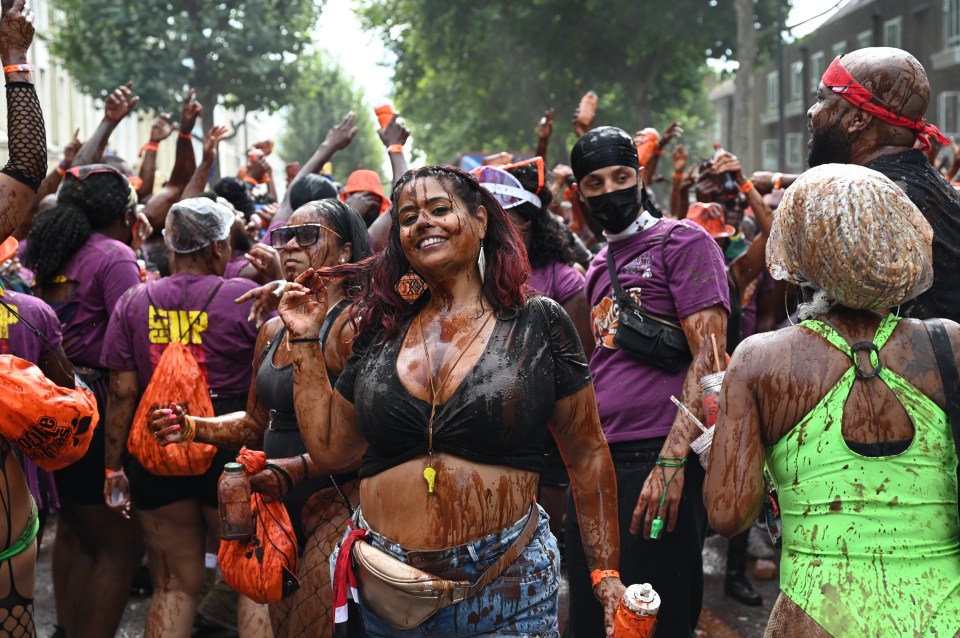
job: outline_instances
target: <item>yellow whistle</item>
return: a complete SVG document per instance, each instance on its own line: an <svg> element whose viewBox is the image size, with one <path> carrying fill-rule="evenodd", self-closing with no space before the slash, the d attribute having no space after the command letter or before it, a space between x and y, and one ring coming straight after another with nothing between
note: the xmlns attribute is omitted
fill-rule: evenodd
<svg viewBox="0 0 960 638"><path fill-rule="evenodd" d="M423 474L424 479L427 481L428 487L428 493L434 493L434 486L436 474L436 471L433 467L429 466L424 469Z"/></svg>

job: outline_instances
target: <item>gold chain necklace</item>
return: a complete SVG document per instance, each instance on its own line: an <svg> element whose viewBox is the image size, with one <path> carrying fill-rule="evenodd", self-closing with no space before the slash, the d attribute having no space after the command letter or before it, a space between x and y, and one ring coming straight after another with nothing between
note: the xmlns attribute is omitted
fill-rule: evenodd
<svg viewBox="0 0 960 638"><path fill-rule="evenodd" d="M428 425L428 463L423 472L423 476L427 483L428 489L428 494L434 493L434 487L436 472L433 466L433 429L437 406L437 398L439 394L446 386L452 374L462 358L477 339L489 321L493 317L493 313L487 314L486 318L467 344L461 351L447 372L439 387L436 388L431 355L427 346L422 325L422 312L417 317L419 331L428 366L427 373L430 391L431 409Z"/></svg>

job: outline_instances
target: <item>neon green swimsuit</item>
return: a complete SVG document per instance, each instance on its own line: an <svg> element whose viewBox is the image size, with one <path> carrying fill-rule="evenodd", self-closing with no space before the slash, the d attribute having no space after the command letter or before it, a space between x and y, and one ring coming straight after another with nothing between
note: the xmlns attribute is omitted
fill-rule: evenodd
<svg viewBox="0 0 960 638"><path fill-rule="evenodd" d="M783 549L780 590L833 636L882 637L953 637L960 627L960 529L957 506L957 461L952 435L944 411L904 379L884 367L878 377L893 391L914 424L914 437L906 451L893 456L865 457L851 451L842 437L843 408L856 377L856 366L850 368L812 411L768 451L768 464L777 481L783 522ZM850 345L831 327L816 320L801 323L853 358ZM880 324L874 342L878 350L885 344L900 320L890 314ZM878 354L870 353L873 366L879 365Z"/></svg>

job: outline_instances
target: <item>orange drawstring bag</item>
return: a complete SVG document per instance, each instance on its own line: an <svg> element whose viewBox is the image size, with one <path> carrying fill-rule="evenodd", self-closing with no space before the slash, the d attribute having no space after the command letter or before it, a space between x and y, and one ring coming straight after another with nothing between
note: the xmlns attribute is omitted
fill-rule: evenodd
<svg viewBox="0 0 960 638"><path fill-rule="evenodd" d="M236 591L258 603L276 603L294 592L301 586L296 576L298 553L297 539L286 508L281 501L266 502L260 494L254 492L251 496L251 509L256 524L253 539L247 542L236 540L221 540L218 561L225 582ZM237 462L243 465L248 475L261 471L267 466L265 452L250 450L243 446L238 455Z"/></svg>
<svg viewBox="0 0 960 638"><path fill-rule="evenodd" d="M200 475L208 470L216 451L216 446L194 442L190 442L162 447L148 424L152 411L177 403L185 405L189 414L198 417L209 417L214 415L207 383L198 363L185 344L175 340L167 346L139 403L127 441L128 448L146 470L153 474L161 476L183 476Z"/></svg>
<svg viewBox="0 0 960 638"><path fill-rule="evenodd" d="M0 355L0 434L16 445L41 469L51 471L62 469L77 461L85 455L99 420L96 397L78 381L76 389L64 388L49 380L36 365L12 355Z"/></svg>

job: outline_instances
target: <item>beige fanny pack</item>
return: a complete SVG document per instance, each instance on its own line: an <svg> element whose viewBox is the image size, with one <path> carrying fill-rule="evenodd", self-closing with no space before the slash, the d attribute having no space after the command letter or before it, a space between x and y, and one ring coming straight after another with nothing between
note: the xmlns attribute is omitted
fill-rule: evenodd
<svg viewBox="0 0 960 638"><path fill-rule="evenodd" d="M527 521L520 533L503 555L481 575L476 582L447 580L420 570L405 563L366 542L357 542L352 545L352 554L357 576L360 596L364 604L381 618L398 629L407 630L419 626L447 606L461 602L477 593L500 576L517 558L524 550L536 532L539 521L539 510L535 504L531 508Z"/></svg>

